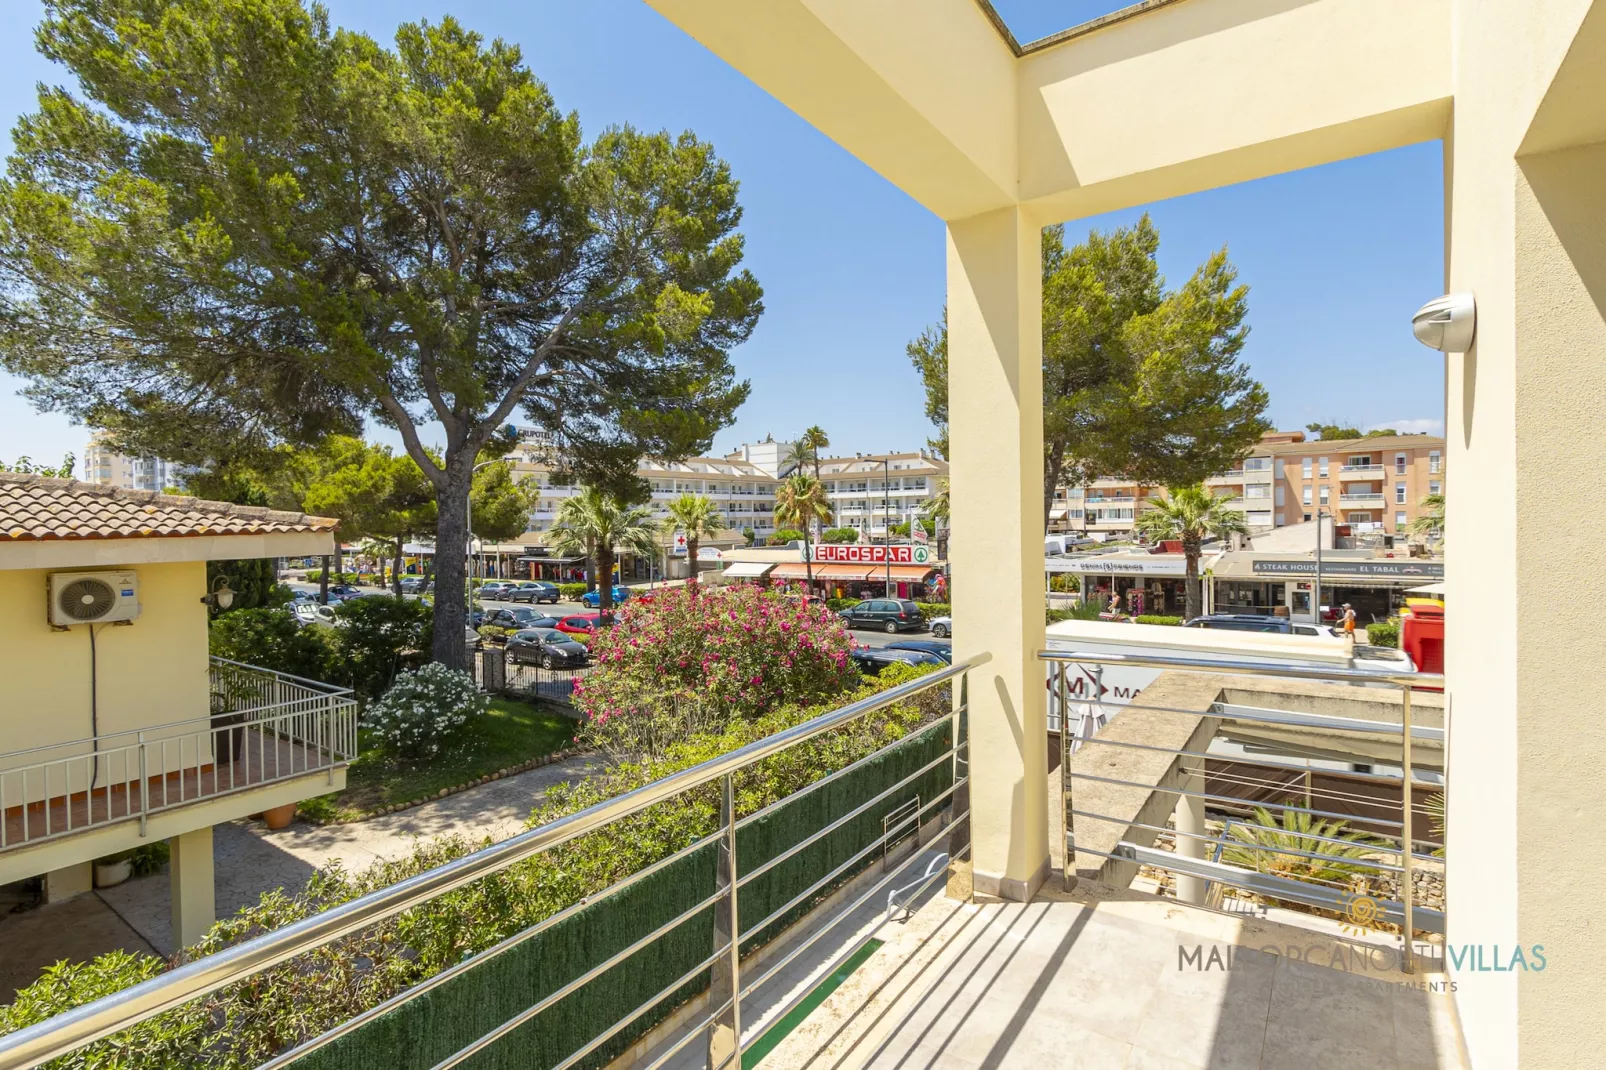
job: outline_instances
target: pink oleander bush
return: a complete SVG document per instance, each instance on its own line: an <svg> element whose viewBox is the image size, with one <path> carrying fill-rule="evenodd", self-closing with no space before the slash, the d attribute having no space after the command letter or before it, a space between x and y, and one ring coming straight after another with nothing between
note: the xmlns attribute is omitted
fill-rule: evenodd
<svg viewBox="0 0 1606 1070"><path fill-rule="evenodd" d="M713 591L695 585L662 591L650 602L628 602L612 627L599 632L590 644L596 670L575 685L575 702L587 718L587 735L594 744L615 751L658 755L673 741L701 731L721 731L732 719L757 717L785 704L818 704L857 686L859 676L848 656L852 643L837 614L823 606L745 585Z"/></svg>

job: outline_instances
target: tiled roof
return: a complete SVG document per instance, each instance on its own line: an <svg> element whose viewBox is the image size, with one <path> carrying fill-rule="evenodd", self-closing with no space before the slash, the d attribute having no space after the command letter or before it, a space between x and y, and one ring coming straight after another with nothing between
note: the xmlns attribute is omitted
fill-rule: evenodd
<svg viewBox="0 0 1606 1070"><path fill-rule="evenodd" d="M334 531L336 519L212 501L18 473L0 472L0 542L245 535Z"/></svg>

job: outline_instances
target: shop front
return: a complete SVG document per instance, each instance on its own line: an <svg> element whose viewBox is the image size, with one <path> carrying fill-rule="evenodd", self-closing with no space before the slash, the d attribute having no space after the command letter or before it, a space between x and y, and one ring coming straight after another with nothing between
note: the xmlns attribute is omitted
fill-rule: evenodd
<svg viewBox="0 0 1606 1070"><path fill-rule="evenodd" d="M812 560L809 566L801 562L789 562L776 565L767 578L773 583L794 583L803 587L812 573L814 593L825 597L844 598L883 597L889 595L909 599L934 597L940 570L933 551L928 546L904 545L823 544L811 547Z"/></svg>
<svg viewBox="0 0 1606 1070"><path fill-rule="evenodd" d="M1238 551L1224 555L1211 574L1211 604L1213 612L1250 612L1289 616L1295 620L1313 621L1317 577L1315 557L1310 554L1297 556L1257 554L1253 551ZM1347 603L1355 609L1360 625L1386 620L1398 612L1409 590L1444 578L1443 562L1400 558L1361 558L1338 552L1322 560L1320 602L1326 619L1335 619L1337 610Z"/></svg>
<svg viewBox="0 0 1606 1070"><path fill-rule="evenodd" d="M1186 608L1186 560L1182 554L1118 554L1081 558L1065 563L1063 567L1078 574L1083 598L1106 607L1119 595L1121 612L1127 615L1183 616Z"/></svg>

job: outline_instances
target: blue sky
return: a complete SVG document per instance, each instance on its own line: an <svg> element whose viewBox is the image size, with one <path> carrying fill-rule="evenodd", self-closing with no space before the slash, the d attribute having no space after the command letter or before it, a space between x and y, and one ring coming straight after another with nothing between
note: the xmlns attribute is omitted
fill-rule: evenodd
<svg viewBox="0 0 1606 1070"><path fill-rule="evenodd" d="M611 124L693 131L714 144L741 182L748 264L764 286L767 310L752 339L733 356L754 390L735 423L716 438L716 451L819 423L831 434L834 449L849 452L915 448L929 436L917 379L904 354L905 343L940 315L944 290L942 225L937 219L636 0L493 2L330 0L333 21L389 41L398 22L452 12L476 30L516 42L563 109L578 111L589 134ZM1270 391L1273 422L1288 429L1321 419L1439 432L1443 414L1442 359L1410 337L1409 314L1442 289L1442 182L1440 145L1432 143L1148 206L1161 233L1161 265L1173 284L1224 243L1252 291L1247 363ZM14 31L0 40L0 119L7 134L16 117L33 108L36 81L63 82L63 73L34 52L29 31L41 15L38 0L8 0ZM25 454L52 460L69 449L81 455L86 433L55 414L38 414L16 392L23 384L0 372L0 459ZM1114 0L999 0L997 7L1023 41L1122 6ZM1069 223L1068 238L1135 220L1136 210Z"/></svg>

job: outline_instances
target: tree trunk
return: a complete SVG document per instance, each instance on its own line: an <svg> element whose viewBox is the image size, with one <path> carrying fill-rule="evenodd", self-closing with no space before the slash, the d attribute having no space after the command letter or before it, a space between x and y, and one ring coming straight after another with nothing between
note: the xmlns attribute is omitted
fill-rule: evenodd
<svg viewBox="0 0 1606 1070"><path fill-rule="evenodd" d="M806 576L806 596L813 596L812 562L812 557L808 532L808 525L806 521L803 528L804 541L804 553Z"/></svg>
<svg viewBox="0 0 1606 1070"><path fill-rule="evenodd" d="M328 555L322 555L321 560L321 574L319 586L319 602L327 607L328 601L328 590L330 579L331 564L332 558Z"/></svg>
<svg viewBox="0 0 1606 1070"><path fill-rule="evenodd" d="M464 665L464 630L466 626L466 553L468 546L467 517L470 476L462 465L449 463L445 473L446 488L437 492L438 513L434 562L435 595L433 636L431 648L432 660L460 670Z"/></svg>
<svg viewBox="0 0 1606 1070"><path fill-rule="evenodd" d="M395 542L392 577L394 594L398 599L402 597L402 589L401 580L403 564L403 551L404 547L403 536L397 535Z"/></svg>
<svg viewBox="0 0 1606 1070"><path fill-rule="evenodd" d="M1044 526L1045 532L1050 529L1051 521L1052 503L1064 468L1063 451L1052 449L1045 467L1044 494Z"/></svg>
<svg viewBox="0 0 1606 1070"><path fill-rule="evenodd" d="M602 619L607 619L612 609L612 575L614 559L612 546L599 543L597 551L598 581L597 589L599 597L599 611Z"/></svg>
<svg viewBox="0 0 1606 1070"><path fill-rule="evenodd" d="M695 536L687 535L687 552L690 569L687 583L693 584L698 582L698 558L700 539Z"/></svg>
<svg viewBox="0 0 1606 1070"><path fill-rule="evenodd" d="M337 532L334 545L333 568L335 575L335 582L339 583L344 582L342 577L343 565L342 546Z"/></svg>
<svg viewBox="0 0 1606 1070"><path fill-rule="evenodd" d="M1198 539L1185 537L1183 544L1186 571L1185 590L1185 619L1192 619L1202 615L1202 593L1198 565L1201 552L1201 544Z"/></svg>

